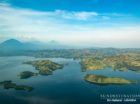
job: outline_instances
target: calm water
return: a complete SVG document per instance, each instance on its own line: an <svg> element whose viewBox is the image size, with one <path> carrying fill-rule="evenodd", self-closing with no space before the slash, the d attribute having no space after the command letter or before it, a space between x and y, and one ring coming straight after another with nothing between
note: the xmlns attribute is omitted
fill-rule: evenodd
<svg viewBox="0 0 140 104"><path fill-rule="evenodd" d="M30 92L22 91L17 91L13 89L6 90L1 87L0 88L0 104L100 104L98 103L104 104L107 102L101 98L100 95L103 94L140 94L140 74L132 71L122 72L118 71L114 71L108 68L109 69L93 71L81 72L81 70L79 62L75 60L71 59L54 58L49 60L60 63L69 63L62 69L57 70L52 74L54 75L44 76L34 76L28 79L20 79L18 75L19 75L20 72L25 71L31 71L35 72L36 70L30 65L23 64L23 62L40 59L41 58L25 57L0 57L0 81L9 80L11 80L19 85L22 84L34 87L34 90ZM87 82L83 80L84 76L89 73L92 74L101 75L105 75L113 77L120 77L138 81L138 83L137 84L127 85L115 85L101 86L93 84L87 83ZM139 100L136 102L140 104Z"/></svg>

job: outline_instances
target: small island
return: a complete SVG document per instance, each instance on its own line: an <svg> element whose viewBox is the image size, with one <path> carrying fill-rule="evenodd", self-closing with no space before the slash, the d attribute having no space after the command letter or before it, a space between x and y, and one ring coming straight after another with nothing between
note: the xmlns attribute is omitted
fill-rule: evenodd
<svg viewBox="0 0 140 104"><path fill-rule="evenodd" d="M136 81L132 80L122 79L124 78L109 77L101 75L99 75L87 74L84 78L85 81L95 84L100 85L110 85L108 84L117 85L131 84L133 84L138 83Z"/></svg>
<svg viewBox="0 0 140 104"><path fill-rule="evenodd" d="M26 79L31 77L34 76L38 75L39 74L28 71L25 71L21 72L19 76L20 76L20 79Z"/></svg>
<svg viewBox="0 0 140 104"><path fill-rule="evenodd" d="M36 67L34 68L40 72L37 72L41 75L51 75L53 72L54 71L58 69L62 69L64 66L61 64L56 63L49 60L37 60L35 61L29 61L24 63L24 64L28 64L34 66L32 67ZM26 73L28 72L20 74L24 76L25 75L26 76L27 74L27 77L33 76L35 74L31 72Z"/></svg>
<svg viewBox="0 0 140 104"><path fill-rule="evenodd" d="M28 91L29 92L33 90L33 88L29 86L23 85L17 85L15 82L14 84L11 80L8 80L0 82L0 86L3 86L4 89L10 89L21 90Z"/></svg>

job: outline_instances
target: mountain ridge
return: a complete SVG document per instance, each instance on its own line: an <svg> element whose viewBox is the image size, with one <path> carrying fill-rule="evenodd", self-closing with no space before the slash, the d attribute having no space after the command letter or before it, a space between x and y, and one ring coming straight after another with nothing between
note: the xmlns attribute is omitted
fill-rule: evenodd
<svg viewBox="0 0 140 104"><path fill-rule="evenodd" d="M0 44L0 51L10 51L25 50L37 50L52 49L58 49L67 48L68 46L61 44L58 42L54 40L50 41L46 43L36 42L37 41L33 42L22 42L16 39L9 39L7 40L6 40Z"/></svg>

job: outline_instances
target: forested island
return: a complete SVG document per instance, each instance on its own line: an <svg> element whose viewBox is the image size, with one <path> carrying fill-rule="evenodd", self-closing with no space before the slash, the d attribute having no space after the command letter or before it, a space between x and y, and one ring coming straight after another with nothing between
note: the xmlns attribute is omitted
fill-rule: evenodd
<svg viewBox="0 0 140 104"><path fill-rule="evenodd" d="M37 76L38 74L39 73L35 73L30 71L24 71L19 74L20 78L21 79L25 79L29 78L33 76Z"/></svg>
<svg viewBox="0 0 140 104"><path fill-rule="evenodd" d="M113 77L109 77L101 75L97 75L87 74L84 78L84 80L94 84L103 85L107 85L111 84L116 85L132 84L136 83L137 82L133 80L129 80L121 78Z"/></svg>
<svg viewBox="0 0 140 104"><path fill-rule="evenodd" d="M30 61L22 63L24 64L28 64L34 66L32 67L36 67L34 68L39 72L37 73L36 73L28 71L24 71L20 73L20 78L23 79L30 78L28 77L39 75L37 74L44 75L51 75L53 72L54 71L58 69L61 69L65 66L63 64L59 64L51 61L49 60L38 60L34 61Z"/></svg>
<svg viewBox="0 0 140 104"><path fill-rule="evenodd" d="M21 90L28 91L29 92L33 90L34 89L30 86L22 85L18 85L10 80L6 80L1 82L0 81L0 86L3 86L4 89L10 89Z"/></svg>

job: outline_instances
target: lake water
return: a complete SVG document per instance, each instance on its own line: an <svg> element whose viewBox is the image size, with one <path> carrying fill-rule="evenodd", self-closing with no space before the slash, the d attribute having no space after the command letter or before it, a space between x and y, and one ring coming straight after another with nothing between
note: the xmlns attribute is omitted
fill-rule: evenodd
<svg viewBox="0 0 140 104"><path fill-rule="evenodd" d="M37 75L39 76L34 76L28 79L20 79L18 75L19 75L20 72L25 71L31 71L36 72L35 68L30 65L24 64L22 63L24 62L34 60L41 60L41 58L37 58L21 56L19 57L20 56L16 57L0 57L0 82L6 80L11 80L17 84L20 85L26 85L31 86L34 88L31 92L23 91L18 91L14 89L3 89L3 87L0 87L0 104L107 104L106 99L102 98L101 95L114 94L132 94L136 95L140 94L140 73L137 73L132 71L122 72L118 71L114 71L109 68L108 69L92 71L82 72L80 66L79 62L76 60L71 59L55 58L51 58L52 61L60 63L68 63L63 69L59 69L55 71L54 71L53 75L45 76ZM85 81L84 82L84 77L86 74L107 75L105 76L114 77L119 77L133 80L137 80L138 82L137 84L123 85L113 85L101 86L89 83ZM140 104L139 99L137 99L137 103Z"/></svg>

